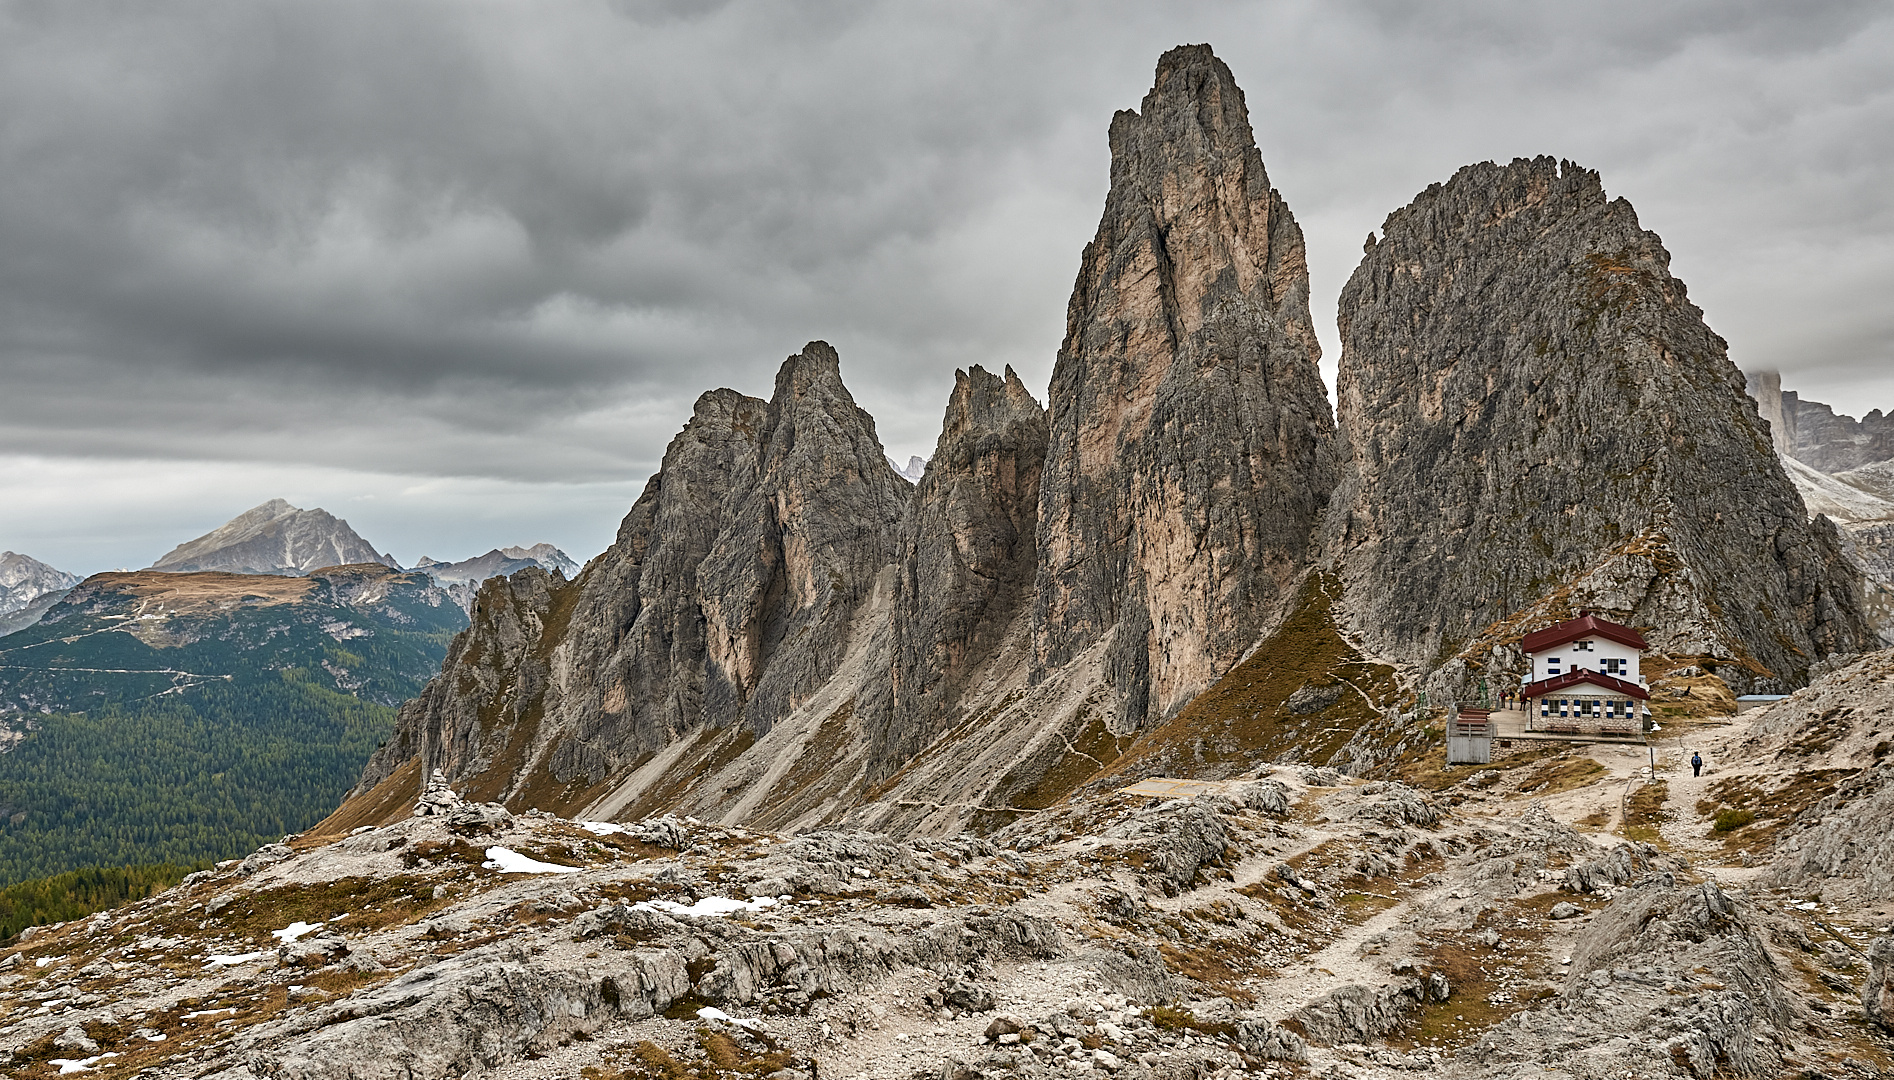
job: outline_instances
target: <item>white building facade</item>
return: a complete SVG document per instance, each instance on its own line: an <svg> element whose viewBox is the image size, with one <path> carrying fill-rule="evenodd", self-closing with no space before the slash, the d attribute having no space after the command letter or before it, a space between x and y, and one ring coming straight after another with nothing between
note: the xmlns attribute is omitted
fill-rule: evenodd
<svg viewBox="0 0 1894 1080"><path fill-rule="evenodd" d="M1587 613L1524 636L1520 644L1530 663L1529 674L1520 691L1529 729L1594 729L1607 734L1640 733L1648 711L1649 690L1642 683L1640 662L1647 645L1641 634L1634 628Z"/></svg>

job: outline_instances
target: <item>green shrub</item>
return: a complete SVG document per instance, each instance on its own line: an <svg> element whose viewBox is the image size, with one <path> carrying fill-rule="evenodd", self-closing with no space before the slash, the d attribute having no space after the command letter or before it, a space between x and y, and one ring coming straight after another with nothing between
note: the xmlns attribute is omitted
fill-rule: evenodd
<svg viewBox="0 0 1894 1080"><path fill-rule="evenodd" d="M1754 811L1746 809L1725 809L1716 814L1713 823L1713 831L1720 832L1730 832L1742 827L1755 820L1756 816Z"/></svg>

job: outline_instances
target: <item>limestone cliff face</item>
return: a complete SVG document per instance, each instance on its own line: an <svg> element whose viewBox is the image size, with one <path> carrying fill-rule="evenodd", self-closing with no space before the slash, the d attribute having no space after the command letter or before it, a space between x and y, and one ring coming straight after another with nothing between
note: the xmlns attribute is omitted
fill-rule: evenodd
<svg viewBox="0 0 1894 1080"><path fill-rule="evenodd" d="M872 417L857 407L840 380L838 355L828 344L816 341L782 367L765 420L758 478L735 502L730 518L700 567L706 626L706 710L724 723L742 717L758 735L810 694L834 671L850 638L849 624L882 568L893 561L899 524L910 490L883 455Z"/></svg>
<svg viewBox="0 0 1894 1080"><path fill-rule="evenodd" d="M1790 391L1781 393L1783 411L1790 420L1792 445L1789 451L1796 458L1824 472L1841 473L1878 462L1894 460L1894 417L1875 409L1858 421L1848 415L1839 415L1829 406L1820 402L1803 400L1798 393Z"/></svg>
<svg viewBox="0 0 1894 1080"><path fill-rule="evenodd" d="M1034 612L1035 673L1042 679L1102 642L1116 725L1132 730L1171 714L1227 669L1283 610L1292 583L1307 567L1311 530L1330 489L1332 418L1316 366L1319 350L1311 325L1303 236L1285 202L1270 185L1250 128L1245 102L1228 69L1205 45L1167 51L1140 112L1118 112L1111 125L1111 185L1096 238L1085 248L1049 393L1050 443L1041 488L1038 539L1040 574Z"/></svg>
<svg viewBox="0 0 1894 1080"><path fill-rule="evenodd" d="M826 684L842 660L861 608L894 558L908 488L882 454L871 417L857 407L840 380L838 356L826 343L814 342L782 365L769 403L726 389L705 394L622 524L615 543L569 584L534 568L486 583L475 602L470 631L457 640L440 677L400 715L397 734L370 765L356 794L365 794L417 755L422 777L439 768L480 798L566 805L690 739L763 735Z"/></svg>
<svg viewBox="0 0 1894 1080"><path fill-rule="evenodd" d="M1857 603L1858 577L1838 552L1832 526L1809 522L1726 349L1668 269L1669 255L1624 199L1608 200L1595 172L1541 158L1469 166L1390 216L1342 294L1338 415L1346 461L1327 527L1328 557L1345 576L1348 620L1381 652L1428 670L1488 637L1496 644L1517 629L1506 620L1594 607L1651 629L1658 651L1737 658L1747 686L1793 686L1824 654L1857 651L1873 642Z"/></svg>
<svg viewBox="0 0 1894 1080"><path fill-rule="evenodd" d="M957 374L936 449L919 481L902 526L893 617L891 660L886 678L875 683L859 707L874 751L873 779L880 779L912 758L958 717L957 707L977 672L1004 683L1009 659L1008 637L1030 612L1036 575L1035 526L1047 437L1046 413L1009 367L1001 378L976 365Z"/></svg>

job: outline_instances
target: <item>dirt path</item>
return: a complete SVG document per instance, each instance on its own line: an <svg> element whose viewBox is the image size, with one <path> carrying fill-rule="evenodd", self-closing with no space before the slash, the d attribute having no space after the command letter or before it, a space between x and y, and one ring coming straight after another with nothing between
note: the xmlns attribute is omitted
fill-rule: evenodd
<svg viewBox="0 0 1894 1080"><path fill-rule="evenodd" d="M1697 803L1710 798L1710 789L1720 780L1755 768L1758 763L1739 759L1726 753L1747 729L1747 725L1733 722L1718 724L1694 724L1669 737L1658 739L1659 777L1668 783L1667 817L1658 828L1665 845L1726 886L1746 885L1763 871L1761 867L1745 867L1731 855L1711 829L1711 823L1697 809ZM1703 775L1693 775L1689 761L1693 752L1702 755L1705 765Z"/></svg>

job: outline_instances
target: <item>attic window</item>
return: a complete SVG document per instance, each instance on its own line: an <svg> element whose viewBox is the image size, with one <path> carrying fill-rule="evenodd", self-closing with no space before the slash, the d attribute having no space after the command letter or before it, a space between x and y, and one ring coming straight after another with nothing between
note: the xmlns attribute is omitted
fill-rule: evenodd
<svg viewBox="0 0 1894 1080"><path fill-rule="evenodd" d="M1575 651L1591 651L1594 643L1590 641L1580 641L1573 644Z"/></svg>

